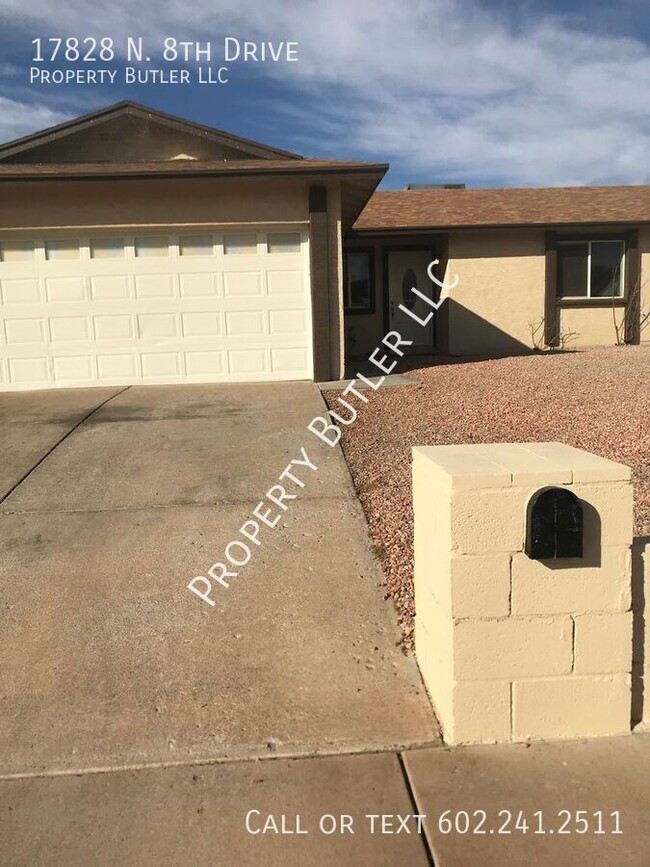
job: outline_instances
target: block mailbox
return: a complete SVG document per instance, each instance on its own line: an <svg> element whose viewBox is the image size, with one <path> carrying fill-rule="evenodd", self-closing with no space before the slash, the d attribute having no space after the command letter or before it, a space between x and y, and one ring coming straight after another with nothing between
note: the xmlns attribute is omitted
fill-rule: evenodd
<svg viewBox="0 0 650 867"><path fill-rule="evenodd" d="M448 743L476 743L618 734L630 731L632 650L631 557L633 522L631 474L628 467L561 443L528 443L420 447L413 449L413 481L415 548L416 657Z"/></svg>

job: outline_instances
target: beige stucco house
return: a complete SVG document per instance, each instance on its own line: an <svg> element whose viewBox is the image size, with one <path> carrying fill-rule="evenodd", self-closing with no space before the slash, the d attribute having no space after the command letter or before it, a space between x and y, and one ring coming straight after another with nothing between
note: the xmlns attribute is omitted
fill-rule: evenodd
<svg viewBox="0 0 650 867"><path fill-rule="evenodd" d="M368 355L388 330L400 331L418 354L502 354L563 343L570 334L573 346L615 343L615 321L627 343L650 337L641 327L650 299L650 187L495 190L433 189L375 191L388 168L387 164L305 158L131 103L121 103L0 147L0 390L118 384L339 378L350 360ZM400 304L425 313L427 304L409 292L413 285L430 295L434 287L426 272L433 257L441 260L434 273L442 281L457 273L460 283L428 327L415 326Z"/></svg>

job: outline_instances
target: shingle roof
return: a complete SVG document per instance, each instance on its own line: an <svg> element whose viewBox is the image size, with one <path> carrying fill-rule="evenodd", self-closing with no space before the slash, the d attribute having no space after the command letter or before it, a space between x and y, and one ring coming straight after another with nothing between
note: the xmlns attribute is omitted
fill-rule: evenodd
<svg viewBox="0 0 650 867"><path fill-rule="evenodd" d="M378 191L374 193L354 225L355 230L446 228L503 226L556 225L635 223L650 222L650 186L612 186L602 187L531 188L490 189Z"/></svg>

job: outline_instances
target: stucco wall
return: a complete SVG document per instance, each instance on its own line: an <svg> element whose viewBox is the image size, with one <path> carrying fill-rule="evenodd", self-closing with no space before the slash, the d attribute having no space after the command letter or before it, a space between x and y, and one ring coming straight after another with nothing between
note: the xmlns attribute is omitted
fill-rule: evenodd
<svg viewBox="0 0 650 867"><path fill-rule="evenodd" d="M458 288L452 292L449 303L449 348L452 355L463 355L516 352L532 347L531 324L539 324L544 314L545 270L545 235L541 229L529 230L452 231L449 236L449 259L446 274L447 282L457 273L459 280Z"/></svg>
<svg viewBox="0 0 650 867"><path fill-rule="evenodd" d="M51 181L3 183L0 202L0 228L72 227L85 226L160 225L305 221L309 219L308 193L309 179L211 178L172 178L163 180Z"/></svg>
<svg viewBox="0 0 650 867"><path fill-rule="evenodd" d="M545 269L545 234L543 230L510 230L451 232L449 238L449 260L446 279L458 273L460 282L450 299L450 353L457 355L516 352L532 348L531 324L540 325L544 315ZM560 328L564 333L574 332L567 346L573 348L601 345L614 345L616 339L612 307L592 307L587 304L580 307L560 308ZM642 318L650 309L650 229L643 227L639 233L641 256L641 298ZM650 319L641 334L642 342L650 341ZM616 311L617 323L623 324L624 309L619 307ZM541 328L537 336L543 337Z"/></svg>
<svg viewBox="0 0 650 867"><path fill-rule="evenodd" d="M571 308L560 308L560 331L566 341L566 347L570 349L589 346L612 345L616 344L616 333L614 323L614 315L622 334L622 329L624 318L624 308L607 306L600 308L589 307Z"/></svg>

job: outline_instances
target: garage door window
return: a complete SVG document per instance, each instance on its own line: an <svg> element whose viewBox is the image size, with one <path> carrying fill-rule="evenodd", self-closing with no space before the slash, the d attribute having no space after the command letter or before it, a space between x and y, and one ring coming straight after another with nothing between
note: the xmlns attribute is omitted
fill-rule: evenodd
<svg viewBox="0 0 650 867"><path fill-rule="evenodd" d="M137 257L167 257L169 254L169 243L168 238L157 236L142 236L135 239L135 252Z"/></svg>
<svg viewBox="0 0 650 867"><path fill-rule="evenodd" d="M257 254L257 236L254 234L233 234L224 236L224 254Z"/></svg>
<svg viewBox="0 0 650 867"><path fill-rule="evenodd" d="M0 259L4 262L10 262L33 261L35 257L34 246L32 242L24 241L12 241L10 242L4 242L0 247Z"/></svg>
<svg viewBox="0 0 650 867"><path fill-rule="evenodd" d="M213 239L213 235L187 235L179 237L179 250L181 256L212 256L214 252Z"/></svg>
<svg viewBox="0 0 650 867"><path fill-rule="evenodd" d="M79 241L70 239L58 239L56 240L48 240L45 244L46 260L71 260L80 258Z"/></svg>
<svg viewBox="0 0 650 867"><path fill-rule="evenodd" d="M269 253L299 253L301 249L300 245L301 239L299 233L269 233L267 240L267 249Z"/></svg>
<svg viewBox="0 0 650 867"><path fill-rule="evenodd" d="M108 259L124 258L124 241L120 238L98 238L92 240L90 246L91 258L96 259Z"/></svg>

